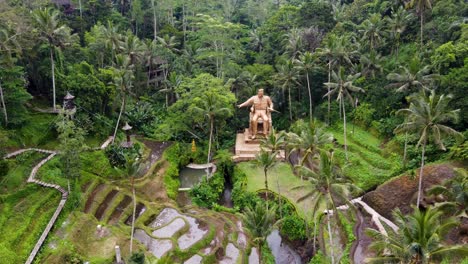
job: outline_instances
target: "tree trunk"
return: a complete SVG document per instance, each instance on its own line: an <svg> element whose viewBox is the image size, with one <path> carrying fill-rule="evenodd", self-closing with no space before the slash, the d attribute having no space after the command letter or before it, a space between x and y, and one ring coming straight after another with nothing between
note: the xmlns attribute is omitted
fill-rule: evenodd
<svg viewBox="0 0 468 264"><path fill-rule="evenodd" d="M55 77L55 66L53 54L53 48L54 47L50 46L50 51L51 67L52 79L53 97L53 110L56 111L56 94Z"/></svg>
<svg viewBox="0 0 468 264"><path fill-rule="evenodd" d="M289 113L290 121L292 121L292 108L291 93L291 89L288 85L288 93L289 109Z"/></svg>
<svg viewBox="0 0 468 264"><path fill-rule="evenodd" d="M125 95L122 100L121 108L119 114L116 126L114 132L112 141L112 145L114 143L118 129L121 117L125 107Z"/></svg>
<svg viewBox="0 0 468 264"><path fill-rule="evenodd" d="M421 50L423 46L423 30L424 16L424 12L425 11L421 10L420 28L420 36L421 40L420 38Z"/></svg>
<svg viewBox="0 0 468 264"><path fill-rule="evenodd" d="M327 208L327 227L329 235L330 250L331 264L334 264L334 258L333 241L333 237L331 229L331 224L330 211L327 204L326 210Z"/></svg>
<svg viewBox="0 0 468 264"><path fill-rule="evenodd" d="M403 168L406 168L407 158L407 150L408 136L408 132L406 132L405 135L404 149L403 162Z"/></svg>
<svg viewBox="0 0 468 264"><path fill-rule="evenodd" d="M328 97L327 100L328 98L327 120L327 124L330 125L330 121L331 105L331 97L329 93L330 93L330 87L327 86ZM329 60L328 67L328 83L330 83L331 79L331 60Z"/></svg>
<svg viewBox="0 0 468 264"><path fill-rule="evenodd" d="M348 161L347 145L347 141L346 120L345 103L340 100L342 106L343 112L343 123L344 141L344 145L346 161Z"/></svg>
<svg viewBox="0 0 468 264"><path fill-rule="evenodd" d="M267 169L264 169L265 184L266 194L266 201L268 202L268 194L269 190L268 186L268 182ZM268 203L265 204L267 204L267 209L268 207Z"/></svg>
<svg viewBox="0 0 468 264"><path fill-rule="evenodd" d="M317 229L317 225L316 221L317 221L316 217L314 215L314 230L313 241L313 245L314 255L317 252L316 247L316 239Z"/></svg>
<svg viewBox="0 0 468 264"><path fill-rule="evenodd" d="M420 172L419 177L418 191L417 202L417 208L419 208L421 198L423 190L422 189L423 170L424 165L425 151L426 144L426 140L424 140L423 147L422 146L421 164Z"/></svg>
<svg viewBox="0 0 468 264"><path fill-rule="evenodd" d="M135 225L136 204L136 198L134 184L134 179L133 175L131 179L132 191L133 206L132 221L131 231L130 246L130 254L132 254L133 248L133 240Z"/></svg>
<svg viewBox="0 0 468 264"><path fill-rule="evenodd" d="M309 100L309 118L311 123L313 119L312 112L313 107L312 96L310 84L309 75L307 72L306 76L308 88Z"/></svg>
<svg viewBox="0 0 468 264"><path fill-rule="evenodd" d="M211 150L212 144L213 131L214 125L214 117L210 117L210 130L209 143L208 152L207 163L210 163Z"/></svg>
<svg viewBox="0 0 468 264"><path fill-rule="evenodd" d="M283 208L282 207L282 201L280 188L279 179L279 177L277 173L276 178L278 193L278 200L279 208ZM280 219L284 218L283 217L282 210L280 209Z"/></svg>
<svg viewBox="0 0 468 264"><path fill-rule="evenodd" d="M0 84L0 98L3 110L5 123L5 128L8 123L8 118L6 106L4 98L3 89L1 85L1 82Z"/></svg>
<svg viewBox="0 0 468 264"><path fill-rule="evenodd" d="M153 13L153 32L154 36L153 40L155 40L156 42L157 36L157 18L155 6L155 0L151 0L152 9Z"/></svg>

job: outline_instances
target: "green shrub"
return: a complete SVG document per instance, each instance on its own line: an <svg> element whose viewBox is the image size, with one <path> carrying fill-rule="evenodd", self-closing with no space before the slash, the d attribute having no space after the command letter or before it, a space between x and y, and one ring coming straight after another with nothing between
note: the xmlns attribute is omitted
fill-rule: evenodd
<svg viewBox="0 0 468 264"><path fill-rule="evenodd" d="M189 193L193 203L201 207L210 208L219 201L219 199L224 189L224 176L221 171L217 171L209 180L205 176L202 181L191 189Z"/></svg>
<svg viewBox="0 0 468 264"><path fill-rule="evenodd" d="M325 256L321 250L319 250L313 257L310 261L309 264L319 264L330 263L329 259Z"/></svg>
<svg viewBox="0 0 468 264"><path fill-rule="evenodd" d="M0 160L0 177L7 175L9 170L9 165L7 161L5 160Z"/></svg>
<svg viewBox="0 0 468 264"><path fill-rule="evenodd" d="M268 264L275 264L275 258L272 253L267 243L265 243L267 242L263 243L261 253L261 263Z"/></svg>
<svg viewBox="0 0 468 264"><path fill-rule="evenodd" d="M286 237L290 240L302 240L306 239L306 224L305 220L300 217L296 214L292 214L294 215L289 215L283 218L283 219L280 226L280 232L282 236Z"/></svg>
<svg viewBox="0 0 468 264"><path fill-rule="evenodd" d="M169 165L165 173L163 181L165 186L168 197L172 199L176 199L178 191L180 185L179 174L179 169L184 166L188 164L190 159L190 150L189 145L183 145L179 143L176 143L166 149L162 157L169 163Z"/></svg>

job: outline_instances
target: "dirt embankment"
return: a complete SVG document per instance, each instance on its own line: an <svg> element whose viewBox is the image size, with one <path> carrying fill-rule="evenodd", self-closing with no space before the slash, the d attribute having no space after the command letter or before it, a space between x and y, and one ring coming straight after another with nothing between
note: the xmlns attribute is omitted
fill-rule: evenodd
<svg viewBox="0 0 468 264"><path fill-rule="evenodd" d="M404 175L394 179L380 186L375 190L364 195L362 200L379 213L388 219L392 219L392 212L395 208L399 208L405 214L406 214L412 211L411 205L416 203L418 189L419 173L419 168L416 171L416 176L412 175ZM450 164L442 164L438 165L429 165L424 168L423 173L423 189L427 189L434 185L442 183L445 180L454 176L454 167Z"/></svg>

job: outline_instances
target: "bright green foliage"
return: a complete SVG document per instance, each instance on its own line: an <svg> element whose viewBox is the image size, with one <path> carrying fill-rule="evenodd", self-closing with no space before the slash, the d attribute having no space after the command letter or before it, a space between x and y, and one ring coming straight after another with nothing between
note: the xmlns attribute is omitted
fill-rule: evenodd
<svg viewBox="0 0 468 264"><path fill-rule="evenodd" d="M282 235L288 237L288 239L293 240L303 240L307 238L306 229L306 223L304 219L303 219L297 215L292 215L288 216L285 216L282 220L280 226L280 231Z"/></svg>
<svg viewBox="0 0 468 264"><path fill-rule="evenodd" d="M276 206L271 206L270 208L266 207L261 203L257 203L254 207L247 207L244 212L243 218L244 226L249 233L252 237L252 242L261 247L265 242L267 237L273 229L276 222L275 218Z"/></svg>
<svg viewBox="0 0 468 264"><path fill-rule="evenodd" d="M26 82L25 73L23 68L19 66L8 67L0 66L0 85L3 90L3 94L7 113L8 117L8 125L14 127L23 126L27 118L27 113L25 108L25 104L30 98L31 100L31 96L26 90ZM0 110L0 118L2 127L5 127L4 109L0 103L1 112Z"/></svg>
<svg viewBox="0 0 468 264"><path fill-rule="evenodd" d="M192 200L196 205L207 208L211 208L214 204L218 202L222 193L224 189L224 177L221 172L216 172L213 176L208 179L204 178L201 182L192 188L189 193Z"/></svg>
<svg viewBox="0 0 468 264"><path fill-rule="evenodd" d="M442 217L442 212L432 208L425 209L425 211L415 208L413 213L409 215L405 215L397 209L394 213L395 222L399 228L397 232L387 228L388 236L385 235L374 229L368 229L367 234L375 240L370 247L380 253L379 257L371 259L371 263L380 263L383 261L389 261L392 263L398 263L402 262L407 263L411 262L424 264L439 260L444 257L451 257L454 261L457 256L466 256L468 253L468 249L462 245L449 246L443 243L442 238L451 229L457 225L457 222L451 218L447 219ZM388 252L384 254L384 249Z"/></svg>

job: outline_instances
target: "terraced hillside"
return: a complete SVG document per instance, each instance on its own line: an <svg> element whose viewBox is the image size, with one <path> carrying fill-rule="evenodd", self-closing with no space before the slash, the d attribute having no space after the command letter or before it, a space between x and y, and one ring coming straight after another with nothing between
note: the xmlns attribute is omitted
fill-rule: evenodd
<svg viewBox="0 0 468 264"><path fill-rule="evenodd" d="M2 231L0 234L0 262L5 263L20 263L25 262L28 256L49 220L53 214L57 205L60 200L60 194L55 190L48 188L42 188L33 184L27 184L26 181L33 167L42 159L47 155L34 152L26 152L8 161L11 168L12 168L6 176L2 178L0 193L0 227Z"/></svg>
<svg viewBox="0 0 468 264"><path fill-rule="evenodd" d="M250 249L240 221L236 216L225 213L221 213L195 208L189 208L185 211L179 211L173 203L150 202L138 196L136 210L134 250L143 250L150 259L165 259L181 263L211 263L219 261L221 263L240 263L248 257L247 253ZM80 259L94 263L106 263L114 258L114 245L120 245L124 257L129 257L129 247L133 205L130 192L126 189L95 179L83 185L82 211L73 213L62 228L57 231L42 261L48 263L59 263L70 257L66 250L72 247L81 254Z"/></svg>
<svg viewBox="0 0 468 264"><path fill-rule="evenodd" d="M345 174L351 178L358 186L364 190L369 190L386 181L399 172L402 161L402 157L397 153L393 153L385 154L383 148L384 144L381 140L362 128L356 126L352 134L352 124L348 124L348 134L347 138L348 152L348 163L343 167ZM343 164L345 164L345 153L342 147L344 143L342 125L336 125L336 126L328 128L328 132L332 132L337 141L338 146L335 148L336 154Z"/></svg>

